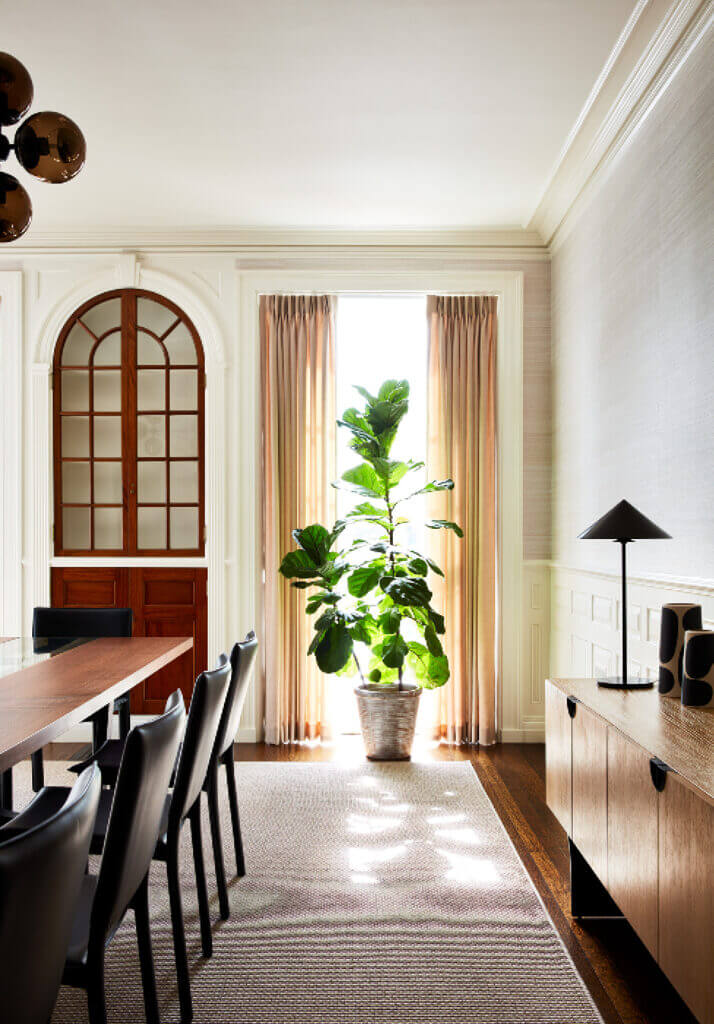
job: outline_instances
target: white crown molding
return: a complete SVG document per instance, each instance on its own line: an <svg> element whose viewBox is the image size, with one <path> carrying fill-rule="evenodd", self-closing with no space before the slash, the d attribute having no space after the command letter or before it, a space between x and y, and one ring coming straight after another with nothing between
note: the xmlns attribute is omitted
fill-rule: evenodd
<svg viewBox="0 0 714 1024"><path fill-rule="evenodd" d="M639 0L565 143L527 228L539 233L549 247L556 248L603 176L711 24L714 0Z"/></svg>
<svg viewBox="0 0 714 1024"><path fill-rule="evenodd" d="M93 253L114 253L118 251L182 253L209 252L234 255L242 266L244 261L289 258L293 260L362 253L366 257L378 254L383 258L403 259L406 254L435 256L445 259L464 259L487 256L506 258L547 258L547 252L537 230L518 228L471 229L315 230L284 228L149 228L137 227L82 228L47 231L31 231L0 256L2 260L31 255Z"/></svg>

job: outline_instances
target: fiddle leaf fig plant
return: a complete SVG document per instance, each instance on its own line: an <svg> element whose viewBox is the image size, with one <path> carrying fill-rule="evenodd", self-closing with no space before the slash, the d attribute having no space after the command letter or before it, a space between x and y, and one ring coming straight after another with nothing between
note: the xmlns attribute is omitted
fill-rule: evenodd
<svg viewBox="0 0 714 1024"><path fill-rule="evenodd" d="M362 408L349 407L337 424L351 433L349 445L361 461L332 485L355 494L355 505L330 529L317 523L292 531L297 548L284 556L279 570L295 588L309 590L305 612L315 616L315 632L308 650L324 673L352 674L356 670L364 684L397 684L401 690L406 667L412 671L419 684L430 689L444 685L449 677L449 664L440 639L446 630L443 616L432 607L432 592L428 584L429 573L444 576L440 567L429 557L407 546L402 539L410 520L408 514L409 502L420 495L453 489L454 483L449 479L412 484L424 462L389 458L400 424L409 409L409 383L404 380L386 380L375 396L362 387L355 388L365 402ZM430 529L449 529L461 538L463 530L453 521L432 519L425 524Z"/></svg>

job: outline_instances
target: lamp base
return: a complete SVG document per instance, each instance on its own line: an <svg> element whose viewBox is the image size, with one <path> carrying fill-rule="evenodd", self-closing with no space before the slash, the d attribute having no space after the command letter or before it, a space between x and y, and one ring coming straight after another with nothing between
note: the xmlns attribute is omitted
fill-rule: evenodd
<svg viewBox="0 0 714 1024"><path fill-rule="evenodd" d="M596 680L599 687L627 690L630 689L636 690L643 689L651 689L654 685L654 681L649 679L635 677L624 680L622 677L616 676Z"/></svg>

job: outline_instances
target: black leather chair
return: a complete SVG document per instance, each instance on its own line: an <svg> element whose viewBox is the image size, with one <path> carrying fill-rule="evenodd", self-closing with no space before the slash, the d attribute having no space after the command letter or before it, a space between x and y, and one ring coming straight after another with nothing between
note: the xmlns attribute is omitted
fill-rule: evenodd
<svg viewBox="0 0 714 1024"><path fill-rule="evenodd" d="M2 994L0 998L0 1015L3 1020L17 1024L48 1024L63 974L79 894L83 884L91 837L101 789L100 774L96 766L83 771L60 809L41 824L17 835L0 828L0 962L2 966Z"/></svg>
<svg viewBox="0 0 714 1024"><path fill-rule="evenodd" d="M181 1014L182 1021L191 1021L193 1016L179 877L179 848L181 831L186 818L190 821L196 875L203 954L208 958L212 953L212 939L203 858L200 822L200 799L229 685L231 674L226 658L225 664L212 671L202 673L196 681L190 705L184 739L176 770L166 832L160 836L153 857L166 861Z"/></svg>
<svg viewBox="0 0 714 1024"><path fill-rule="evenodd" d="M76 638L127 637L132 636L133 614L131 608L67 608L35 607L33 615L32 637L66 642ZM93 750L97 750L108 738L109 708L105 707L86 720L92 722L93 738ZM130 731L130 694L126 693L114 700L114 708L119 712L120 734L124 740ZM38 791L44 784L43 754L40 749L32 755L33 790Z"/></svg>
<svg viewBox="0 0 714 1024"><path fill-rule="evenodd" d="M231 679L225 704L204 786L207 796L221 918L228 919L230 911L223 855L218 804L218 788L219 766L225 767L235 853L237 876L245 876L245 863L236 790L233 745L237 731L258 646L258 641L254 632L250 631L244 640L234 645L230 656L231 668Z"/></svg>

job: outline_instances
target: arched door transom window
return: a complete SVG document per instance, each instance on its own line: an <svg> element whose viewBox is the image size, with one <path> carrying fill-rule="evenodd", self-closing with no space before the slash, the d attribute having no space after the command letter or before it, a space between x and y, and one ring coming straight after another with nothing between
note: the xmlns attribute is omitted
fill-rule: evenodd
<svg viewBox="0 0 714 1024"><path fill-rule="evenodd" d="M79 308L64 326L56 346L53 371L54 428L55 555L202 555L204 551L204 407L205 381L203 351L197 331L187 316L163 296L136 289L124 289L99 295Z"/></svg>

